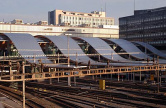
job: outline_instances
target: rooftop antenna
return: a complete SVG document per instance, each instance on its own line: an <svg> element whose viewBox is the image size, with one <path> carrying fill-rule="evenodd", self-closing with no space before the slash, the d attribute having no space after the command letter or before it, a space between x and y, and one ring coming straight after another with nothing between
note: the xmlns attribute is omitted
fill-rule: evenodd
<svg viewBox="0 0 166 108"><path fill-rule="evenodd" d="M105 3L105 18L106 16L106 1Z"/></svg>
<svg viewBox="0 0 166 108"><path fill-rule="evenodd" d="M101 0L101 5L100 3L101 7L101 11L102 13L103 1L104 0Z"/></svg>
<svg viewBox="0 0 166 108"><path fill-rule="evenodd" d="M106 12L106 1L105 3L105 14Z"/></svg>

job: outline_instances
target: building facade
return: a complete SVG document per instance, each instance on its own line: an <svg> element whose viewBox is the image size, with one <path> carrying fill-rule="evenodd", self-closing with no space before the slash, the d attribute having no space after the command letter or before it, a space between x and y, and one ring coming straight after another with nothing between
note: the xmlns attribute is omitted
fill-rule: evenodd
<svg viewBox="0 0 166 108"><path fill-rule="evenodd" d="M146 42L154 46L159 48L160 49L164 48L165 47L162 47L166 45L166 7L163 7L154 9L140 10L136 10L134 11L134 15L125 17L119 18L119 32L120 38L122 38L131 41L141 41Z"/></svg>
<svg viewBox="0 0 166 108"><path fill-rule="evenodd" d="M73 12L60 10L54 10L49 12L48 13L48 23L51 24L55 25L70 26L74 26L91 27L98 27L102 25L114 25L114 18L106 17L106 12L102 12L94 11L90 13Z"/></svg>
<svg viewBox="0 0 166 108"><path fill-rule="evenodd" d="M83 27L75 27L63 26L47 25L45 21L43 25L42 21L41 23L33 24L15 24L0 22L0 33L28 33L34 36L39 35L57 35L72 34L71 36L79 37L83 36L84 37L96 37L113 38L119 38L119 28L118 26L114 26L101 28Z"/></svg>

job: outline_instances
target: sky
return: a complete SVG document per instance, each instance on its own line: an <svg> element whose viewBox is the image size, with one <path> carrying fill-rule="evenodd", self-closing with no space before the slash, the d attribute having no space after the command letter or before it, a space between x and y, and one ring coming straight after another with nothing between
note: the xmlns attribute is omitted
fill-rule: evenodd
<svg viewBox="0 0 166 108"><path fill-rule="evenodd" d="M48 11L51 11L57 9L68 11L80 12L84 12L89 13L92 11L98 11L105 10L105 3L106 5L106 16L115 18L115 24L118 24L118 18L120 17L129 16L134 14L134 0L0 0L0 21L10 22L11 21L14 19L22 19L24 23L34 23L43 20L48 20ZM166 0L135 0L135 10L149 9L154 8L162 7L166 6Z"/></svg>

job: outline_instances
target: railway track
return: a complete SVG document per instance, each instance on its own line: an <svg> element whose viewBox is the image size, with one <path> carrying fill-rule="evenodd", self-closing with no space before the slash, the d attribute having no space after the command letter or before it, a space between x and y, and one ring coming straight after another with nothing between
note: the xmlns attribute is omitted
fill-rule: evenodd
<svg viewBox="0 0 166 108"><path fill-rule="evenodd" d="M102 91L97 89L98 87L98 81L81 79L77 79L77 84L79 85L78 87L74 87L64 86L67 82L63 80L61 80L61 82L56 85L54 81L53 80L53 84L45 84L48 83L47 81L43 83L35 82L26 82L26 92L36 97L37 98L41 99L41 98L49 102L54 103L61 107L65 107L76 108L74 107L81 108L85 108L98 107L96 108L119 107L123 108L126 107L130 108L134 107L143 108L143 107L150 108L165 108L166 106L166 96L162 94L158 94L153 91L148 85L142 85L138 83L118 82L114 82L106 81L106 90ZM19 87L19 90L22 90L22 87ZM163 86L162 90L164 91L165 88ZM92 89L88 88L87 86L91 87Z"/></svg>
<svg viewBox="0 0 166 108"><path fill-rule="evenodd" d="M50 93L45 91L41 91L40 89L40 91L36 90L35 91L33 87L27 87L26 90L27 92L31 92L33 94L38 97L43 98L49 101L54 102L58 104L62 107L74 108L78 107L76 108L84 108L82 107L80 106L82 105L77 105L72 102L70 102L67 98L63 99L65 98L59 96L58 94Z"/></svg>
<svg viewBox="0 0 166 108"><path fill-rule="evenodd" d="M36 97L30 94L26 93L26 107L31 108L51 108L49 107L53 108L54 104L47 102L49 103L45 104L46 101L40 98L36 98ZM15 99L21 102L22 102L22 98L23 100L22 96L22 92L19 90L14 89L9 87L7 87L0 85L0 92L6 95L11 99L14 100L12 99L16 100ZM22 107L22 103L21 106L19 107Z"/></svg>
<svg viewBox="0 0 166 108"><path fill-rule="evenodd" d="M165 102L166 104L166 97L164 94L163 96L165 89L165 87L161 87L160 89L162 92L161 94L155 93L154 89L158 87L154 86L153 86L146 84L139 83L127 82L110 82L110 80L109 80L107 81L106 82L106 89L115 89L117 91L122 92L123 95L124 93L123 94L124 91L128 98L131 96L131 97L135 97L136 102L137 101L141 101L145 102L144 101L148 103L154 105L152 104L157 104L153 106L160 105L166 105ZM77 85L79 85L79 87L86 86L98 88L98 81L93 80L77 79ZM66 83L68 82L63 82Z"/></svg>
<svg viewBox="0 0 166 108"><path fill-rule="evenodd" d="M28 107L37 108L52 108L53 106L54 105L50 106L46 105L46 102L48 101L54 103L58 104L60 106L58 107L68 108L66 107L71 108L93 108L94 106L98 108L104 107L108 107L112 108L110 106L103 104L98 103L94 101L95 102L88 101L84 99L81 99L81 97L77 98L79 97L73 97L73 95L66 95L62 93L61 94L57 94L53 92L48 92L44 91L44 88L43 91L40 87L40 90L35 90L35 88L26 87L26 97L29 97L26 100L26 105L27 103ZM21 93L22 87L19 87L19 91L18 89L17 92L14 92L15 90L11 88L3 86L2 85L0 90L4 93L18 99L18 100L22 100L22 95ZM29 92L32 96L30 97L28 96ZM40 105L39 103L37 99L40 99ZM42 102L43 103L45 104L44 106L43 106Z"/></svg>
<svg viewBox="0 0 166 108"><path fill-rule="evenodd" d="M64 94L77 96L84 97L91 99L96 99L96 101L105 103L106 104L110 105L110 103L115 104L115 105L111 107L116 107L117 104L119 104L131 107L149 107L153 108L160 107L165 107L165 103L166 103L164 100L150 97L145 98L136 93L135 95L131 93L125 93L125 94L120 92L110 91L104 91L104 92L100 90L96 90L82 89L75 87L65 87L52 85L46 84L37 84L40 86L37 86L42 88L44 87L48 90L53 91ZM32 86L33 84L31 83L30 85Z"/></svg>
<svg viewBox="0 0 166 108"><path fill-rule="evenodd" d="M68 107L79 108L83 108L92 107L94 106L99 108L104 107L109 107L111 108L111 106L103 104L101 104L97 102L95 101L97 100L93 100L87 101L90 99L86 98L79 96L78 96L71 94L73 95L67 94L66 94L58 92L51 91L47 90L49 91L40 92L42 91L35 91L38 95L43 97L44 98L50 97L51 98L55 100L61 100L61 102L63 102L69 105L72 105ZM31 90L33 91L34 90L33 87L28 87L25 89L28 89L28 91Z"/></svg>

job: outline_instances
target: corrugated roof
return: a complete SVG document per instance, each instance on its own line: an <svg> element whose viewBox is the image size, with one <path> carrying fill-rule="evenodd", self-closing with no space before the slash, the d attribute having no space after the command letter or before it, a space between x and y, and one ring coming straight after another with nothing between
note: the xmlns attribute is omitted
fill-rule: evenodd
<svg viewBox="0 0 166 108"><path fill-rule="evenodd" d="M69 54L70 60L75 61L76 61L76 58L77 58L78 64L79 62L83 64L88 64L89 59L91 61L91 65L107 65L107 63L103 63L95 61L90 58L85 54L77 43L76 41L69 37L69 38L66 36L43 36L45 37L52 41L59 49L64 55L64 56L68 57L68 38L69 40ZM136 63L132 64L134 63L109 63L110 66L142 66L147 64L143 64L139 62L138 64L138 62ZM76 57L76 53L77 53L77 57Z"/></svg>
<svg viewBox="0 0 166 108"><path fill-rule="evenodd" d="M51 61L47 59L47 58L43 52L41 48L34 37L33 36L29 34L15 33L4 33L13 43L21 56L29 62L32 63L38 63L38 62L41 58L43 64L44 63L52 63Z"/></svg>
<svg viewBox="0 0 166 108"><path fill-rule="evenodd" d="M153 59L144 53L139 49L132 43L128 41L121 39L107 39L114 43L118 45L129 54L134 57L138 59L148 59L146 58Z"/></svg>
<svg viewBox="0 0 166 108"><path fill-rule="evenodd" d="M69 37L69 38L66 36L44 36L46 37L52 41L59 49L64 55L64 56L68 57L68 38L69 40L69 56L72 61L76 61L76 58L78 63L88 64L89 59L92 66L93 65L107 65L104 63L100 63L96 61L93 60L86 55L79 46L73 39Z"/></svg>
<svg viewBox="0 0 166 108"><path fill-rule="evenodd" d="M112 61L121 62L135 62L137 61L132 61L124 58L117 54L106 42L99 38L96 38L92 37L94 38L88 37L89 38L83 37L80 38L82 39L91 45L99 54L108 59Z"/></svg>
<svg viewBox="0 0 166 108"><path fill-rule="evenodd" d="M142 42L141 42L135 41L137 42L133 42L140 45L143 47L144 47L153 53L163 58L166 58L166 54L163 53L157 49L150 45L146 43Z"/></svg>

